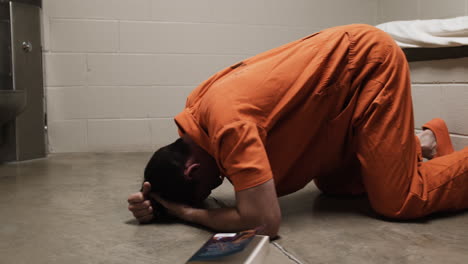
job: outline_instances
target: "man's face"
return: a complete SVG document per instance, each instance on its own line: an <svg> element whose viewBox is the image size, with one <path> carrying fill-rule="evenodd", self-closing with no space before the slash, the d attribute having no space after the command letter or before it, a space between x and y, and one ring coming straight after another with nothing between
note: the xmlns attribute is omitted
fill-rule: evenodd
<svg viewBox="0 0 468 264"><path fill-rule="evenodd" d="M197 164L196 169L190 170L189 175L187 175L191 180L194 187L194 193L192 199L195 205L201 205L206 198L210 195L212 190L216 188L222 184L223 179L220 175L220 171L218 167L215 159L206 151L192 142L192 155L189 159L185 167Z"/></svg>
<svg viewBox="0 0 468 264"><path fill-rule="evenodd" d="M195 190L194 195L195 195L194 200L195 204L201 204L211 193L211 191L221 185L223 181L223 177L220 176L220 172L215 162L203 162L205 163L200 163L200 167L194 172L194 185Z"/></svg>

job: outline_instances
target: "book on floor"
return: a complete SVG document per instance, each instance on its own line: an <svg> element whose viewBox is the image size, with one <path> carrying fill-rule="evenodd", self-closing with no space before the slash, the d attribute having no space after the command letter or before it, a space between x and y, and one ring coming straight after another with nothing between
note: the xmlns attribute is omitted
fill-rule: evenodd
<svg viewBox="0 0 468 264"><path fill-rule="evenodd" d="M187 262L189 264L201 264L230 263L259 264L264 263L269 250L269 240L268 236L256 235L256 230L249 230L237 233L218 233L213 235Z"/></svg>

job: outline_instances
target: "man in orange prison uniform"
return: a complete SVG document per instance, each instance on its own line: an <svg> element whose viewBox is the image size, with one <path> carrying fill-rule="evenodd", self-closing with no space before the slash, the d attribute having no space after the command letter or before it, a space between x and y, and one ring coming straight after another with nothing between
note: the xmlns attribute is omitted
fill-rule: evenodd
<svg viewBox="0 0 468 264"><path fill-rule="evenodd" d="M219 72L198 86L188 97L185 109L175 118L181 139L155 153L145 169L145 179L141 192L130 195L128 199L130 210L142 224L155 218L155 211L164 209L181 219L203 225L218 231L235 231L261 226L265 235L276 236L282 218L276 197L297 191L313 180L322 192L336 194L367 194L374 211L389 218L407 219L421 217L437 211L468 208L468 148L454 153L445 123L438 118L428 122L422 134L415 136L408 64L402 51L386 33L367 25L348 25L325 30L245 60ZM230 180L236 192L236 206L232 208L206 209L195 206L221 183L223 176ZM431 160L423 163L423 156Z"/></svg>

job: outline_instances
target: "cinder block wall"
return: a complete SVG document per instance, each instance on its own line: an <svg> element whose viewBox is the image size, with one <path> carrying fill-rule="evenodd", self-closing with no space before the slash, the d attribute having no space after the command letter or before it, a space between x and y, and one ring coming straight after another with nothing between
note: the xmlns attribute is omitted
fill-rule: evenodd
<svg viewBox="0 0 468 264"><path fill-rule="evenodd" d="M412 81L413 101L415 116L415 124L418 129L433 117L440 117L446 120L456 149L459 150L468 145L468 58L434 61L426 61L410 63ZM447 1L429 0L380 0L379 5L379 12L378 23L396 20L405 20L446 18L468 15L468 0L451 0Z"/></svg>
<svg viewBox="0 0 468 264"><path fill-rule="evenodd" d="M245 58L328 27L353 23L377 24L378 1L370 0L195 0L43 0L44 53L50 152L127 151L150 151L175 139L177 135L172 119L184 106L186 97L195 86L215 72Z"/></svg>
<svg viewBox="0 0 468 264"><path fill-rule="evenodd" d="M360 23L376 24L392 20L442 18L468 14L468 0L439 1L435 0L253 0L242 0L236 1L218 0L43 0L44 55L50 152L127 151L150 151L174 140L177 136L172 119L183 107L187 95L199 83L220 69L252 55L328 27L345 24ZM416 123L417 128L433 116L441 116L447 120L457 148L468 145L468 76L466 59L411 63Z"/></svg>

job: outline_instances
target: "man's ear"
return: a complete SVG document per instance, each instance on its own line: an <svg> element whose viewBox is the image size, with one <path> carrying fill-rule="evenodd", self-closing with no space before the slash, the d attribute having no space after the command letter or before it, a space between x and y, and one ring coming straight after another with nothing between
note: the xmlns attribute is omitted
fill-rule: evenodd
<svg viewBox="0 0 468 264"><path fill-rule="evenodd" d="M184 176L186 180L192 180L194 177L195 176L194 173L196 170L196 169L200 167L200 163L191 163L186 165L184 171Z"/></svg>

